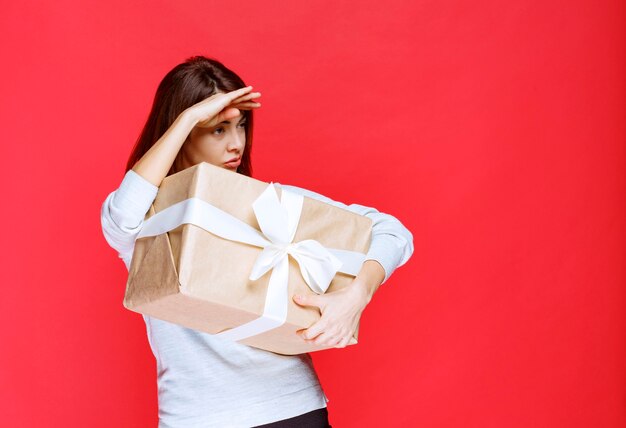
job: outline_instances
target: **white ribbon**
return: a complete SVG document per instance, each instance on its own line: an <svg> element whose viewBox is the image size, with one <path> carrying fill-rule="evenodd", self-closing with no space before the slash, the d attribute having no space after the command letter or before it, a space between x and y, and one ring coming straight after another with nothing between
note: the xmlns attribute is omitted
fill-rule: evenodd
<svg viewBox="0 0 626 428"><path fill-rule="evenodd" d="M297 261L304 281L317 294L325 293L336 273L341 272L356 276L364 262L365 254L354 251L326 248L317 241L310 239L292 243L300 219L304 196L282 189L280 202L271 182L253 204L253 209L262 233L237 218L198 198L190 198L170 206L146 220L137 238L160 235L174 229L183 224L193 224L225 239L249 244L263 248L252 268L249 279L256 280L272 269L263 314L257 319L214 335L236 341L279 327L287 321L288 297L289 254Z"/></svg>

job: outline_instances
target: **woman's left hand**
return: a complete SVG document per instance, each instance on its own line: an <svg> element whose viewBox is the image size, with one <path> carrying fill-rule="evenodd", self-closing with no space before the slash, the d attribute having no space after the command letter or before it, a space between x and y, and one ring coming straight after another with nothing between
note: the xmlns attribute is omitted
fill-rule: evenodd
<svg viewBox="0 0 626 428"><path fill-rule="evenodd" d="M359 282L363 280L356 277L350 285L336 291L323 294L308 294L300 297L294 296L294 301L301 306L315 306L321 309L321 318L309 328L297 332L306 342L339 348L346 347L358 326L361 315L371 298L367 294L365 286Z"/></svg>

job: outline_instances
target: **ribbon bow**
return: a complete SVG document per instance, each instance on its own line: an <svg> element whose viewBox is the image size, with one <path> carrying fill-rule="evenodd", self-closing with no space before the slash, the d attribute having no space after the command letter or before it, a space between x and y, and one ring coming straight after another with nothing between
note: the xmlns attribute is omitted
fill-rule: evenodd
<svg viewBox="0 0 626 428"><path fill-rule="evenodd" d="M280 203L275 188L270 184L253 204L253 209L260 227L266 238L270 240L271 244L265 246L257 258L250 275L249 279L256 280L273 268L277 266L291 255L298 263L303 278L312 291L318 294L325 293L330 283L343 264L340 260L317 241L310 239L292 243L298 225L301 213L303 200L301 196L282 190L282 197Z"/></svg>

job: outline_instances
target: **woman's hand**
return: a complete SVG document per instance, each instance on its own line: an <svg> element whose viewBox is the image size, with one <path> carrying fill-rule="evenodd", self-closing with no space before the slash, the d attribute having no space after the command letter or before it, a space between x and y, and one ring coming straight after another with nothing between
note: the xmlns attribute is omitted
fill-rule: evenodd
<svg viewBox="0 0 626 428"><path fill-rule="evenodd" d="M298 297L294 295L294 301L301 306L318 306L321 311L321 318L314 324L307 329L296 332L307 342L339 348L347 346L359 323L361 315L371 298L366 291L366 287L361 282L362 278L356 277L350 285L339 290L323 294L312 294Z"/></svg>
<svg viewBox="0 0 626 428"><path fill-rule="evenodd" d="M261 104L252 100L261 96L260 92L250 92L253 86L248 86L226 93L217 93L193 105L187 109L187 113L194 118L195 126L205 128L211 128L222 122L236 117L240 114L239 110L247 110L260 107Z"/></svg>

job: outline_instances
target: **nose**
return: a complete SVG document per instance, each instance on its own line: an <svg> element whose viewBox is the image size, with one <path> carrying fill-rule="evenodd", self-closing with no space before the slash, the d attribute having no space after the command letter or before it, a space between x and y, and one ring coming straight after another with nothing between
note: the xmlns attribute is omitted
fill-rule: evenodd
<svg viewBox="0 0 626 428"><path fill-rule="evenodd" d="M228 148L229 151L234 151L241 152L245 146L245 132L240 132L237 130L232 131L229 139Z"/></svg>

